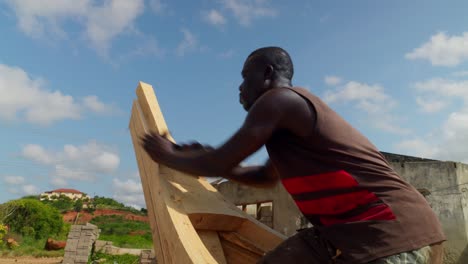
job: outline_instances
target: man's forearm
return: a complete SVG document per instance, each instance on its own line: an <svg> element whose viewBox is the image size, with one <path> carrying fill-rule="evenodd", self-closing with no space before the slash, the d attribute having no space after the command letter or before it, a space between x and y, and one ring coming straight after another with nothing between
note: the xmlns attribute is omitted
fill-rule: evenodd
<svg viewBox="0 0 468 264"><path fill-rule="evenodd" d="M161 162L169 167L189 174L196 175L212 177L224 175L228 175L234 166L226 166L222 159L216 155L213 151L193 151L189 152L177 151L173 155L173 156Z"/></svg>
<svg viewBox="0 0 468 264"><path fill-rule="evenodd" d="M256 187L265 187L265 188L274 186L276 184L277 180L268 170L265 166L253 166L245 167L237 166L227 175L220 175L225 178L239 183Z"/></svg>

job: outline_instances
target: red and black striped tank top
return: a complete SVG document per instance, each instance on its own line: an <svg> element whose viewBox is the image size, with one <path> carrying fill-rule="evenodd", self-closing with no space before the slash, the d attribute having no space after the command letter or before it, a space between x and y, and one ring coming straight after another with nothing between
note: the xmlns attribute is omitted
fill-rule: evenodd
<svg viewBox="0 0 468 264"><path fill-rule="evenodd" d="M324 238L328 239L335 247L341 250L343 263L364 263L381 257L419 248L445 240L439 221L425 199L416 189L400 178L373 144L321 100L306 90L299 88L278 88L282 89L290 89L305 99L315 111L317 119L313 120L314 131L306 137L299 137L286 130L276 131L266 144L270 159L280 175L283 186L291 195L300 210L320 232Z"/></svg>

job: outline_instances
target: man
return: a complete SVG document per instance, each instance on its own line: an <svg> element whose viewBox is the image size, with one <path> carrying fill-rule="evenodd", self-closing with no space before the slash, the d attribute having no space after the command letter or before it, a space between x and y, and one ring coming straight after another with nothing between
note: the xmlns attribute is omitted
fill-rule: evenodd
<svg viewBox="0 0 468 264"><path fill-rule="evenodd" d="M288 239L263 258L259 263L441 263L441 244L445 239L439 221L422 195L397 175L374 145L317 97L306 90L292 87L293 65L287 51L277 47L267 47L256 50L247 57L242 72L243 82L240 87L240 102L248 114L242 127L226 142L216 149L203 147L199 144L177 146L159 135L147 135L142 142L147 153L157 162L193 175L222 176L228 179L253 186L271 186L280 181L291 195L301 211L314 226L299 233ZM242 167L238 164L264 145L268 149L269 159L264 166Z"/></svg>

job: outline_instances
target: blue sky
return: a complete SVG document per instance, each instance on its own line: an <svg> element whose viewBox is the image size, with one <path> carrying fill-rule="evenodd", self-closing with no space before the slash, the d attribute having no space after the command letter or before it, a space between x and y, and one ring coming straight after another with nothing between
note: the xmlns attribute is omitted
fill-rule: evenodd
<svg viewBox="0 0 468 264"><path fill-rule="evenodd" d="M462 1L346 1L203 0L197 1L132 0L0 0L0 163L0 202L57 188L74 188L90 194L112 197L129 205L144 206L144 202L128 127L131 106L136 86L140 80L153 85L173 136L180 142L196 139L203 143L218 146L242 124L245 114L238 101L238 86L241 81L240 71L247 55L256 48L273 45L285 48L291 55L295 65L294 85L305 87L325 100L347 120L372 140L380 150L468 163L468 20L466 13L468 2ZM265 151L261 151L246 162L259 163L266 159Z"/></svg>

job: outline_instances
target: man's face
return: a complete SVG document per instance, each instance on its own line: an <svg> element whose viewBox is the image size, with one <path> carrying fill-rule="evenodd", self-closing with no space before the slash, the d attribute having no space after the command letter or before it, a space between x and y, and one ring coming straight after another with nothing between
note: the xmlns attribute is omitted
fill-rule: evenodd
<svg viewBox="0 0 468 264"><path fill-rule="evenodd" d="M251 58L248 58L244 64L242 72L243 81L239 88L240 92L239 96L240 102L245 110L248 111L250 108L262 93L264 89L264 70L260 63L257 62Z"/></svg>

